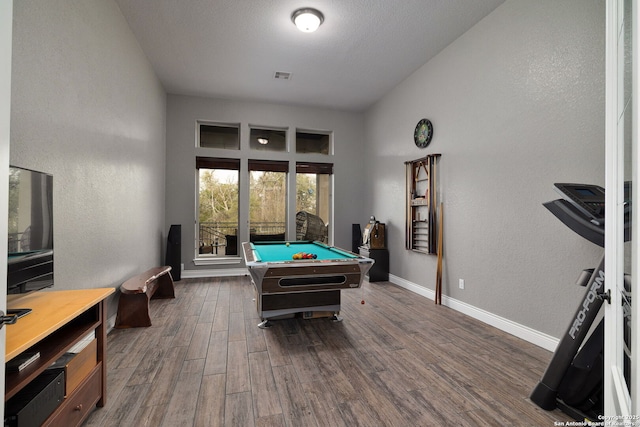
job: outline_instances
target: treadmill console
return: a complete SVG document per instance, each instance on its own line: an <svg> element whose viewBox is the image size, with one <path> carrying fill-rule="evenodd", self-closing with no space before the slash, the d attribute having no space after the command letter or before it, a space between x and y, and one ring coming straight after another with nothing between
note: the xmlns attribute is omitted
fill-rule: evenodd
<svg viewBox="0 0 640 427"><path fill-rule="evenodd" d="M583 184L557 183L553 187L563 198L543 203L546 208L571 229L589 241L604 248L605 195L605 190L601 187L595 185ZM625 182L624 193L624 240L629 242L631 235L631 182Z"/></svg>
<svg viewBox="0 0 640 427"><path fill-rule="evenodd" d="M595 185L562 183L555 183L554 188L563 198L569 202L590 219L590 221L596 225L601 225L604 223L605 209L605 192L603 188Z"/></svg>

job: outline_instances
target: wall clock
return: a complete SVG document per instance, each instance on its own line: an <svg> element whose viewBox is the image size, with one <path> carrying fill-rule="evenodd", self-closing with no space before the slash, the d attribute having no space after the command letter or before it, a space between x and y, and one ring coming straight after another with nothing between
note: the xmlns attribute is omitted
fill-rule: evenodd
<svg viewBox="0 0 640 427"><path fill-rule="evenodd" d="M417 147L424 148L428 146L431 141L433 134L433 126L430 120L426 119L421 119L416 126L414 133L414 141Z"/></svg>

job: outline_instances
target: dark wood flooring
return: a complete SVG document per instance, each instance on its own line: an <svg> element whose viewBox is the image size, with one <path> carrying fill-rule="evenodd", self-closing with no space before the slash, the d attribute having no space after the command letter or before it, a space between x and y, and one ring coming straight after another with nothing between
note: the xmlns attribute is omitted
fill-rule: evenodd
<svg viewBox="0 0 640 427"><path fill-rule="evenodd" d="M248 277L207 279L184 279L176 283L176 298L171 300L151 300L153 327L111 331L108 336L108 405L93 411L85 426L331 426L553 426L555 421L568 421L568 417L558 411L546 412L531 402L527 397L540 378L551 356L547 351L387 282L365 283L362 289L342 291L342 322L333 322L328 319L291 319L273 322L272 328L259 330L252 286Z"/></svg>

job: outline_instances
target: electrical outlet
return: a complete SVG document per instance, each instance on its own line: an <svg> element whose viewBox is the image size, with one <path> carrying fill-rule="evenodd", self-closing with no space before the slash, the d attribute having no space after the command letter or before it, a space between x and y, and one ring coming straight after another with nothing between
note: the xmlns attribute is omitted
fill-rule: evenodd
<svg viewBox="0 0 640 427"><path fill-rule="evenodd" d="M459 279L459 289L465 289L465 286L464 279Z"/></svg>

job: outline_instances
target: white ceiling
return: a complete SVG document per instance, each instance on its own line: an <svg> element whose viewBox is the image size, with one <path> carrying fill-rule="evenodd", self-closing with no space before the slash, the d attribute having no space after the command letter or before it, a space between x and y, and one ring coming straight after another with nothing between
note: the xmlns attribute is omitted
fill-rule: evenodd
<svg viewBox="0 0 640 427"><path fill-rule="evenodd" d="M232 99L254 100L356 111L363 111L501 4L505 0L405 0L401 1L363 0L116 0L121 10L168 93ZM316 33L301 33L289 19L293 11L301 7L313 7L324 13L325 21ZM278 71L292 72L291 80L276 80L273 75Z"/></svg>

